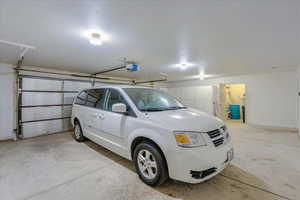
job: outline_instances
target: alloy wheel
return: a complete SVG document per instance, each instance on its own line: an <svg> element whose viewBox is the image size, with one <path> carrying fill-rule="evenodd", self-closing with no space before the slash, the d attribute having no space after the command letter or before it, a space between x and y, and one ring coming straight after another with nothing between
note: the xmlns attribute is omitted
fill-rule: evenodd
<svg viewBox="0 0 300 200"><path fill-rule="evenodd" d="M151 152L145 149L144 149L139 152L137 157L138 165L140 171L144 177L149 179L153 179L156 177L157 173L157 163L154 156L153 156Z"/></svg>
<svg viewBox="0 0 300 200"><path fill-rule="evenodd" d="M81 135L81 132L80 127L81 126L77 125L76 124L75 131L74 130L76 139L80 139Z"/></svg>

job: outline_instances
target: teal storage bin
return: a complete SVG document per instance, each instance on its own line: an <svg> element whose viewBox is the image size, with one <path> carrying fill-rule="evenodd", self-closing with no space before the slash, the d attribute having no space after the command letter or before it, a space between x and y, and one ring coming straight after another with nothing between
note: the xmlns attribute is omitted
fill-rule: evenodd
<svg viewBox="0 0 300 200"><path fill-rule="evenodd" d="M231 114L231 119L236 120L240 119L241 115L240 117L240 105L229 105L229 109Z"/></svg>

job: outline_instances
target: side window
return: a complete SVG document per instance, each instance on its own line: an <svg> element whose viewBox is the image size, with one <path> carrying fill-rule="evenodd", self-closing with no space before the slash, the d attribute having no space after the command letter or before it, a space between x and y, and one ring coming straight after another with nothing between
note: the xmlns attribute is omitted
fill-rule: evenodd
<svg viewBox="0 0 300 200"><path fill-rule="evenodd" d="M105 103L104 110L112 111L112 105L116 103L123 103L127 105L127 104L123 97L120 93L120 92L114 89L108 89L107 94L107 99Z"/></svg>
<svg viewBox="0 0 300 200"><path fill-rule="evenodd" d="M77 97L75 101L75 104L81 105L85 105L86 98L87 96L87 92L86 91L82 91Z"/></svg>
<svg viewBox="0 0 300 200"><path fill-rule="evenodd" d="M90 89L92 90L88 90L86 105L87 106L95 108L103 109L104 100L105 94L105 89Z"/></svg>

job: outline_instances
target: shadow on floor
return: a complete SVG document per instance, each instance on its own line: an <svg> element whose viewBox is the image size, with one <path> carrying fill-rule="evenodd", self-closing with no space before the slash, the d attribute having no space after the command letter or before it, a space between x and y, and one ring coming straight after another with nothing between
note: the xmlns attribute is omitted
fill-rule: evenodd
<svg viewBox="0 0 300 200"><path fill-rule="evenodd" d="M178 199L189 200L197 200L201 199L210 200L239 200L243 199L252 200L260 200L289 199L276 194L269 191L267 187L261 179L253 175L234 165L230 164L223 172L211 179L202 183L198 184L190 184L172 180L167 181L166 183L153 189L170 197ZM126 168L134 172L135 172L134 166L132 162L110 151L91 141L86 141L84 144L104 156L112 160Z"/></svg>

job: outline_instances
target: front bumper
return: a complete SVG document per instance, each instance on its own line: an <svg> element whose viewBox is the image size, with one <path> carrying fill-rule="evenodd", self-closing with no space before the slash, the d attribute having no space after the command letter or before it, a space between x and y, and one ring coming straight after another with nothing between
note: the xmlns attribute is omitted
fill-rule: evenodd
<svg viewBox="0 0 300 200"><path fill-rule="evenodd" d="M217 148L211 146L195 148L180 148L175 151L168 152L168 156L167 163L168 161L169 174L170 178L181 181L189 183L199 183L211 178L219 173L229 164L231 160L228 160L228 152L233 151L233 146L231 142L229 142Z"/></svg>

